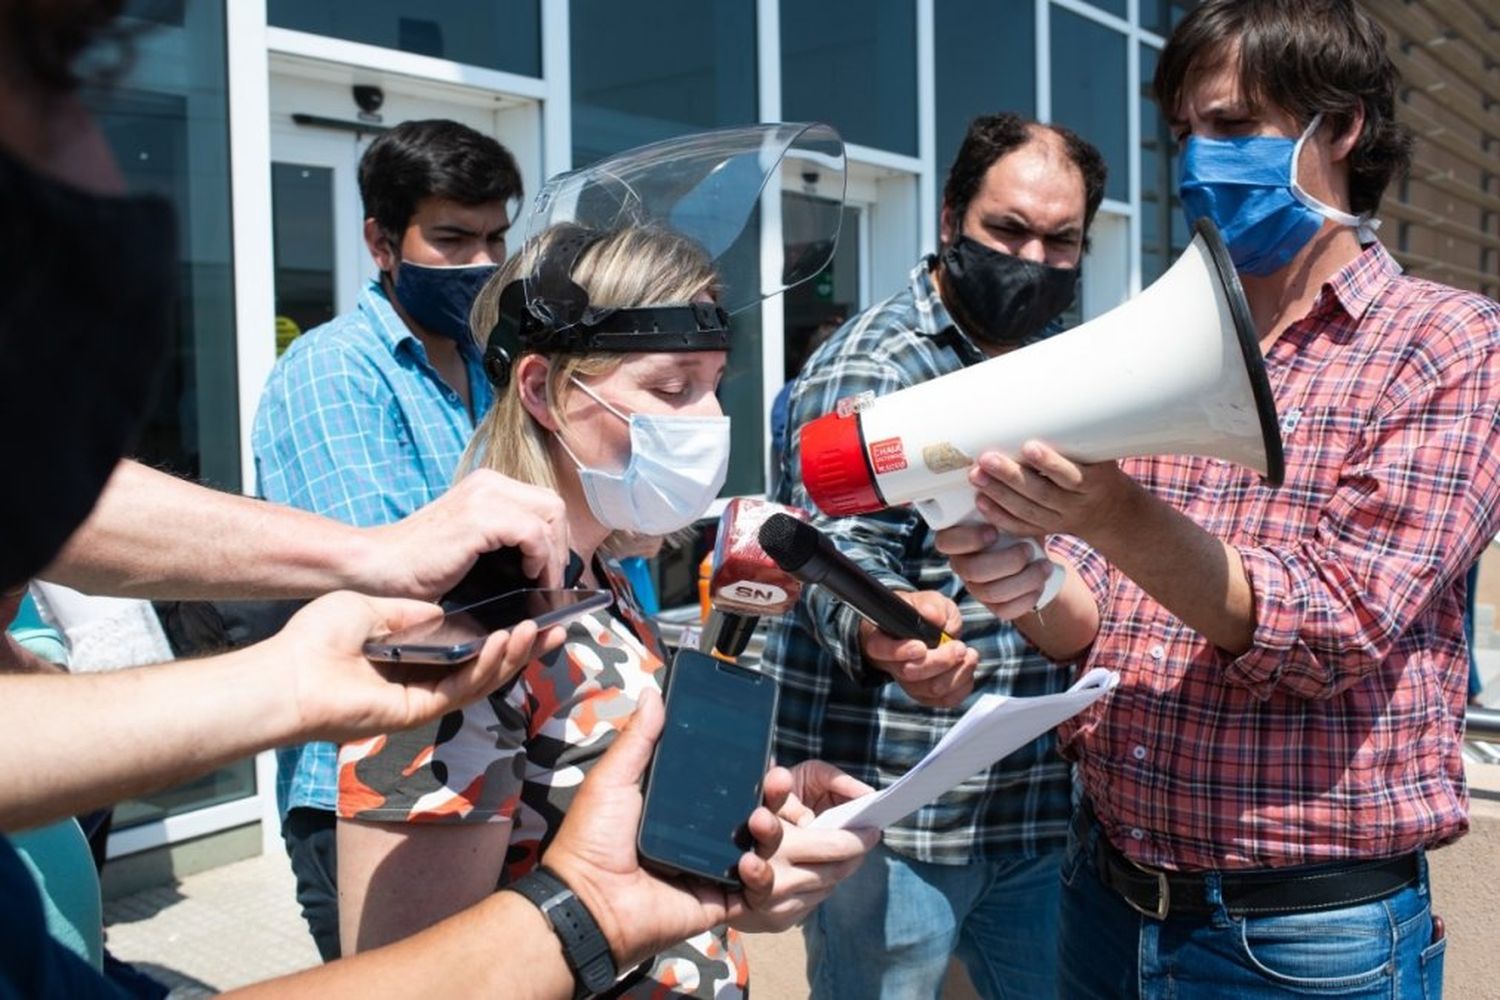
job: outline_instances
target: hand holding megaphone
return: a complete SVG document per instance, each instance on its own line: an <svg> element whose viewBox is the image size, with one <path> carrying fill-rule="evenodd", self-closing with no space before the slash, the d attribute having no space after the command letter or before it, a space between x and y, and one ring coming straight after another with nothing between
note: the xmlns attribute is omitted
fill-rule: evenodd
<svg viewBox="0 0 1500 1000"><path fill-rule="evenodd" d="M1200 221L1191 245L1160 279L1132 300L1094 320L1043 341L882 397L841 401L838 410L809 422L800 431L801 472L810 497L822 511L835 517L870 512L899 504L912 503L932 528L982 521L969 473L981 454L994 450L1015 459L1026 441L1043 440L1072 461L1090 463L1140 455L1189 454L1222 458L1258 471L1268 485L1279 485L1284 471L1281 440L1273 399L1248 305L1224 243L1210 222ZM1064 577L1059 567L1043 590L1043 605L1055 595ZM1038 559L1046 555L1037 539L1025 540Z"/></svg>
<svg viewBox="0 0 1500 1000"><path fill-rule="evenodd" d="M975 491L972 487L965 491L954 491L930 500L919 501L914 504L929 526L941 533L947 529L955 527L982 529L987 526L998 533L996 539L981 552L988 553L1018 545L1025 549L1029 563L1046 562L1049 567L1048 575L1032 609L1027 607L1027 611L1045 607L1057 596L1066 578L1066 573L1063 567L1049 559L1041 538L1034 536L1012 534L996 529L977 508ZM944 551L940 543L938 551Z"/></svg>

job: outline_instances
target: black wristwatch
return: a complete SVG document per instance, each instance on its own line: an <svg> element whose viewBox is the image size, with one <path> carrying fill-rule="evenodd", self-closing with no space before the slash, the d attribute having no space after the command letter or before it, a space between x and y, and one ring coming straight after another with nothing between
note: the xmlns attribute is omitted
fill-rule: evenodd
<svg viewBox="0 0 1500 1000"><path fill-rule="evenodd" d="M556 874L544 865L539 865L506 887L516 892L538 907L546 917L560 940L565 959L575 978L575 1000L601 993L614 985L617 978L616 967L605 936L584 904Z"/></svg>

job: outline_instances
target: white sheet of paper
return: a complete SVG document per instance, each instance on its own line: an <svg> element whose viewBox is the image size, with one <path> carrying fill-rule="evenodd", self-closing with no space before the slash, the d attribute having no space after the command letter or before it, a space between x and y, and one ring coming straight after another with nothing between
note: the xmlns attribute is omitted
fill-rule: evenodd
<svg viewBox="0 0 1500 1000"><path fill-rule="evenodd" d="M813 828L881 828L891 825L1094 703L1118 683L1117 673L1094 667L1064 693L1023 699L991 694L981 696L923 759L887 788L828 810L814 819Z"/></svg>

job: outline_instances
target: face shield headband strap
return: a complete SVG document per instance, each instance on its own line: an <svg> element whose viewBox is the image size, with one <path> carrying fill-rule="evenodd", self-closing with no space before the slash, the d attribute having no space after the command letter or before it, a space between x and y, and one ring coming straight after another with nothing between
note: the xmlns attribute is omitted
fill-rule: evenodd
<svg viewBox="0 0 1500 1000"><path fill-rule="evenodd" d="M587 295L569 276L574 260L598 238L598 233L573 245L575 236L562 237L568 243L554 246L548 255L560 264L567 259L560 276L556 264L538 275L538 284L547 284L563 295L547 301L565 303L552 320L540 318L528 307L524 280L513 281L501 292L498 321L488 336L484 360L485 373L498 391L508 384L511 365L522 353L563 354L704 351L728 349L729 319L724 309L716 304L698 302L678 305L617 309L594 320L586 319Z"/></svg>

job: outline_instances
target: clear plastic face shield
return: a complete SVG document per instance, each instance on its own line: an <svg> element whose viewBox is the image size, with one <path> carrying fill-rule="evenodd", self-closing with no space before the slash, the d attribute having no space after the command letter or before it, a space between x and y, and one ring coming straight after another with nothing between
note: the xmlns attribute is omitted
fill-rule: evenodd
<svg viewBox="0 0 1500 1000"><path fill-rule="evenodd" d="M698 133L629 150L549 181L536 196L523 222L522 273L502 292L499 321L489 337L485 365L499 385L512 360L527 349L553 353L726 350L731 316L820 273L832 261L841 225L846 166L843 142L835 130L821 123L773 123ZM714 294L693 302L645 302L616 308L590 300L588 291L574 280L590 254L609 254L628 230L652 245L669 244L715 272ZM822 198L782 196L802 191L809 177L815 176Z"/></svg>

